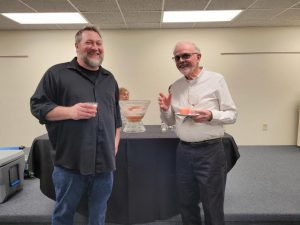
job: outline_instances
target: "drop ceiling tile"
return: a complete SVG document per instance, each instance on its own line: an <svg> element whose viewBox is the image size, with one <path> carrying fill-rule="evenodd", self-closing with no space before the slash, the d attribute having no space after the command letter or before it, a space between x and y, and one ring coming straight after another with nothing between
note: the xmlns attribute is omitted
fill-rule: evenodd
<svg viewBox="0 0 300 225"><path fill-rule="evenodd" d="M160 23L138 23L134 24L128 24L128 29L159 29L160 27Z"/></svg>
<svg viewBox="0 0 300 225"><path fill-rule="evenodd" d="M164 9L165 11L169 11L186 10L203 10L209 1L210 0L165 0Z"/></svg>
<svg viewBox="0 0 300 225"><path fill-rule="evenodd" d="M60 28L58 29L67 30L78 30L84 28L86 26L92 26L92 24L58 24L60 25L56 25Z"/></svg>
<svg viewBox="0 0 300 225"><path fill-rule="evenodd" d="M138 11L140 12L127 12L123 13L123 14L125 18L126 23L130 24L141 23L159 23L161 19L161 13L159 12L142 12Z"/></svg>
<svg viewBox="0 0 300 225"><path fill-rule="evenodd" d="M68 0L23 0L21 1L38 12L73 12L77 10L71 5L71 4L66 1Z"/></svg>
<svg viewBox="0 0 300 225"><path fill-rule="evenodd" d="M208 4L207 10L226 10L243 9L247 9L253 2L253 0L212 0L209 5Z"/></svg>
<svg viewBox="0 0 300 225"><path fill-rule="evenodd" d="M202 23L198 22L200 23L195 23L194 29L195 28L214 28L225 27L229 25L231 23L229 22L204 22Z"/></svg>
<svg viewBox="0 0 300 225"><path fill-rule="evenodd" d="M289 21L284 25L282 26L300 26L300 21L298 20L294 20L296 21Z"/></svg>
<svg viewBox="0 0 300 225"><path fill-rule="evenodd" d="M249 9L245 11L238 15L239 16L235 19L234 20L242 21L246 21L255 19L256 20L271 19L281 11L281 9Z"/></svg>
<svg viewBox="0 0 300 225"><path fill-rule="evenodd" d="M117 5L115 0L70 0L72 4L74 4L76 8L82 12L104 12L119 11L119 9Z"/></svg>
<svg viewBox="0 0 300 225"><path fill-rule="evenodd" d="M9 27L13 27L11 28L15 29L21 26L22 25L18 23L5 17L1 15L0 16L0 29L8 29Z"/></svg>
<svg viewBox="0 0 300 225"><path fill-rule="evenodd" d="M123 19L120 13L108 12L102 12L100 13L83 13L83 16L87 19L89 23L96 24L120 24L124 23Z"/></svg>
<svg viewBox="0 0 300 225"><path fill-rule="evenodd" d="M7 13L24 12L32 12L34 11L25 5L21 3L17 0L0 0L0 13Z"/></svg>
<svg viewBox="0 0 300 225"><path fill-rule="evenodd" d="M0 25L0 30L3 31L19 30L21 29L20 26L16 25L1 24Z"/></svg>
<svg viewBox="0 0 300 225"><path fill-rule="evenodd" d="M162 8L163 1L161 0L118 0L118 2L122 12L131 11L160 11Z"/></svg>
<svg viewBox="0 0 300 225"><path fill-rule="evenodd" d="M300 1L299 3L293 6L292 8L300 8Z"/></svg>
<svg viewBox="0 0 300 225"><path fill-rule="evenodd" d="M300 4L300 0L0 0L0 12L41 12L60 11L71 12L78 11L92 24L100 27L103 29L126 29L187 28L224 27L236 27L261 26L265 27L272 26L299 26ZM161 23L161 10L200 10L241 9L246 9L230 23L175 23L165 24ZM0 16L0 30L15 29L79 29L83 25L79 24L71 25L21 25Z"/></svg>
<svg viewBox="0 0 300 225"><path fill-rule="evenodd" d="M291 9L287 10L282 13L276 17L277 19L288 20L300 20L300 9Z"/></svg>
<svg viewBox="0 0 300 225"><path fill-rule="evenodd" d="M120 29L125 29L127 28L125 24L96 24L97 26L100 30L101 33L101 30L105 30Z"/></svg>
<svg viewBox="0 0 300 225"><path fill-rule="evenodd" d="M287 8L292 6L296 3L300 1L298 0L257 0L251 7L251 8L256 9L271 9L280 8L282 9Z"/></svg>
<svg viewBox="0 0 300 225"><path fill-rule="evenodd" d="M44 25L37 24L35 25L26 25L28 24L24 25L25 24L18 26L19 27L15 30L58 30L60 29L59 26L58 26L54 24L48 25L50 24Z"/></svg>
<svg viewBox="0 0 300 225"><path fill-rule="evenodd" d="M276 24L280 26L300 26L300 20L288 20L276 19L276 18L272 20L273 24Z"/></svg>
<svg viewBox="0 0 300 225"><path fill-rule="evenodd" d="M161 28L192 28L194 27L194 23L162 23L161 26Z"/></svg>
<svg viewBox="0 0 300 225"><path fill-rule="evenodd" d="M239 21L233 22L228 26L231 27L277 27L294 26L298 26L300 25L300 21L296 22L293 22L281 20L271 19L273 20L257 20Z"/></svg>

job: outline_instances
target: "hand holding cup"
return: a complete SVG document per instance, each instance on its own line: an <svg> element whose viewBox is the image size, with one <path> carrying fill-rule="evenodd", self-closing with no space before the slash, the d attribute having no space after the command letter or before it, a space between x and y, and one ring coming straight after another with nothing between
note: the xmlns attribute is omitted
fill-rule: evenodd
<svg viewBox="0 0 300 225"><path fill-rule="evenodd" d="M86 102L84 103L78 103L69 108L70 109L69 112L71 118L75 120L85 119L89 119L96 116L97 110L98 105L97 102Z"/></svg>
<svg viewBox="0 0 300 225"><path fill-rule="evenodd" d="M93 106L89 109L92 110L90 112L92 113L93 117L95 117L97 112L98 104L97 102L86 102L91 106Z"/></svg>

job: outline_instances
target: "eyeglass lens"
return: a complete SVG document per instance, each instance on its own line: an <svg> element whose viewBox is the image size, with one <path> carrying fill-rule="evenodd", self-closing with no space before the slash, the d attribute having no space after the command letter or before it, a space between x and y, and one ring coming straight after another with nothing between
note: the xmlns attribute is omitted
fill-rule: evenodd
<svg viewBox="0 0 300 225"><path fill-rule="evenodd" d="M181 57L182 60L186 60L190 58L192 55L192 54L196 54L194 53L185 53L183 54L174 56L175 61L179 61Z"/></svg>

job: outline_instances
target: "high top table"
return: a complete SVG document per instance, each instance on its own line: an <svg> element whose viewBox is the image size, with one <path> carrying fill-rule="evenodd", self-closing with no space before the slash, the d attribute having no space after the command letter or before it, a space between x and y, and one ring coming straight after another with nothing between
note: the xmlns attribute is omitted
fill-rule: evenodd
<svg viewBox="0 0 300 225"><path fill-rule="evenodd" d="M179 140L173 131L161 132L159 125L147 125L146 132L140 133L122 133L118 153L116 159L117 170L114 173L114 182L112 194L108 204L106 219L107 222L122 224L128 224L145 223L169 218L179 214L176 196L175 175L176 149ZM43 194L52 199L55 199L55 193L51 177L53 166L50 155L53 150L49 141L47 133L34 139L29 156L29 167L36 177L40 178L40 188ZM232 136L225 134L223 141L227 163L227 173L234 166L239 156L238 148ZM78 212L87 216L87 207L86 196L83 196Z"/></svg>

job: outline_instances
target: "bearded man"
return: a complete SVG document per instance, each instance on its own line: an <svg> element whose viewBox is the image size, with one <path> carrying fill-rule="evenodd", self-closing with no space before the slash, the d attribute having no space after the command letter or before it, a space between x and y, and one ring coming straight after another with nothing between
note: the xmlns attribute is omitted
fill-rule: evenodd
<svg viewBox="0 0 300 225"><path fill-rule="evenodd" d="M224 225L224 212L223 208L226 177L226 162L224 148L222 141L224 134L223 124L227 124L234 123L237 116L236 107L232 99L223 75L209 71L199 66L201 55L199 48L193 42L183 41L177 43L174 49L174 60L178 69L182 73L183 77L174 82L171 86L170 94L166 96L161 92L159 96L159 104L161 112L161 119L170 126L176 124L176 133L180 140L176 153L176 176L179 205L183 225L201 225L200 209L199 204L201 201L204 211L205 221L205 225Z"/></svg>
<svg viewBox="0 0 300 225"><path fill-rule="evenodd" d="M116 168L115 158L118 148L120 137L121 120L119 102L119 88L113 75L101 66L104 56L103 40L98 30L94 27L85 27L77 32L75 36L75 44L77 56L70 62L54 65L45 73L30 101L31 111L41 124L45 124L53 149L51 153L54 166L52 176L56 197L56 202L52 217L52 225L73 225L74 215L83 193L88 193L89 225L104 225L107 202L111 194L113 182L113 172Z"/></svg>

